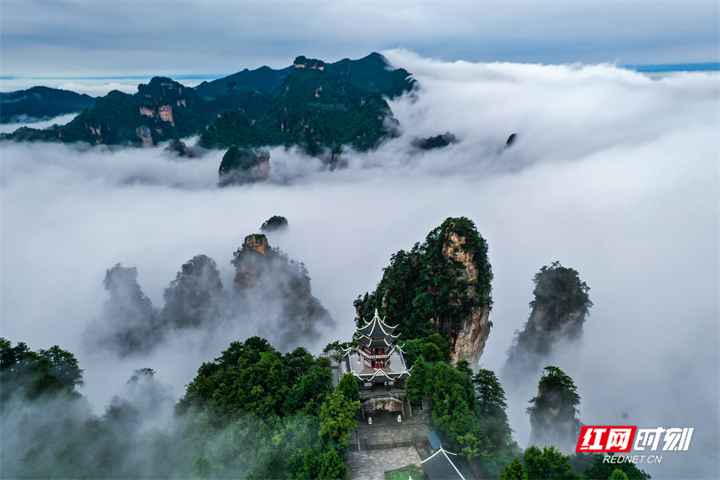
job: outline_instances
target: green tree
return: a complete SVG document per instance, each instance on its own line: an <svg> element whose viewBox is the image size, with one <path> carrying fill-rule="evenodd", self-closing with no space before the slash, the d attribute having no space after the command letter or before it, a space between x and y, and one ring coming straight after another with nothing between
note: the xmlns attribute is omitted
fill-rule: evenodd
<svg viewBox="0 0 720 480"><path fill-rule="evenodd" d="M570 457L563 454L553 446L544 447L542 451L537 446L532 446L524 451L524 460L528 473L529 479L555 479L559 480L579 477L571 472L571 468Z"/></svg>
<svg viewBox="0 0 720 480"><path fill-rule="evenodd" d="M480 369L473 379L473 382L478 401L479 415L484 418L493 417L500 417L508 420L504 410L507 408L505 392L496 376L492 371L485 369Z"/></svg>
<svg viewBox="0 0 720 480"><path fill-rule="evenodd" d="M343 394L345 398L351 402L360 401L360 397L359 392L357 379L355 378L354 374L350 373L345 373L338 383L335 389L335 391Z"/></svg>
<svg viewBox="0 0 720 480"><path fill-rule="evenodd" d="M202 456L198 456L195 460L192 467L192 473L201 479L205 479L210 477L211 470L211 466L209 461Z"/></svg>
<svg viewBox="0 0 720 480"><path fill-rule="evenodd" d="M321 480L323 479L332 480L344 480L347 476L347 468L338 455L334 448L330 448L329 451L322 455L322 463L320 473L317 478Z"/></svg>
<svg viewBox="0 0 720 480"><path fill-rule="evenodd" d="M429 394L429 390L431 379L431 367L427 364L422 356L415 361L415 363L412 368L412 373L406 381L406 393L410 402L419 402L421 399Z"/></svg>
<svg viewBox="0 0 720 480"><path fill-rule="evenodd" d="M31 351L25 343L21 342L12 348L10 341L4 338L0 338L0 378L4 384L0 398L4 403L14 392L23 391L27 398L34 399L44 395L55 395L61 393L79 395L74 389L84 384L82 377L83 370L79 368L78 361L72 353L62 349L56 345L46 350L42 349L35 352Z"/></svg>
<svg viewBox="0 0 720 480"><path fill-rule="evenodd" d="M511 464L504 467L504 472L499 476L499 480L528 480L528 473L525 467L520 461L519 457L515 455L515 457Z"/></svg>
<svg viewBox="0 0 720 480"><path fill-rule="evenodd" d="M298 473L299 474L297 478L300 480L314 480L319 477L320 471L322 465L320 460L311 447L309 447L305 455L304 463L302 467Z"/></svg>
<svg viewBox="0 0 720 480"><path fill-rule="evenodd" d="M326 441L332 440L347 445L350 433L356 429L357 425L356 416L356 412L361 406L360 401L349 401L341 392L336 392L328 397L328 399L322 404L320 416L320 437Z"/></svg>
<svg viewBox="0 0 720 480"><path fill-rule="evenodd" d="M530 400L531 405L526 412L530 415L531 427L531 443L550 444L559 445L564 448L574 445L580 430L580 421L574 417L578 411L576 407L580 402L580 398L573 380L560 369L553 366L547 366L544 370L538 385L538 395Z"/></svg>
<svg viewBox="0 0 720 480"><path fill-rule="evenodd" d="M629 480L627 475L623 471L619 469L615 469L612 474L609 478L608 480Z"/></svg>
<svg viewBox="0 0 720 480"><path fill-rule="evenodd" d="M573 459L573 466L574 470L579 471L588 478L593 479L606 479L612 476L615 470L620 470L631 480L647 480L651 478L649 474L637 468L635 464L629 462L623 463L610 464L604 460L605 455L596 453L590 454L576 453Z"/></svg>

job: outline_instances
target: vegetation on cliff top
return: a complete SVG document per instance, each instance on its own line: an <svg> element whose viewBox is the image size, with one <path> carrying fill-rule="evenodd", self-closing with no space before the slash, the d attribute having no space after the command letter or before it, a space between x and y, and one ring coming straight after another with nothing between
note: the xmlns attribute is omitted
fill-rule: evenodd
<svg viewBox="0 0 720 480"><path fill-rule="evenodd" d="M488 245L478 232L473 222L465 217L446 219L441 225L430 232L422 244L417 243L409 252L401 250L391 256L390 265L383 270L383 276L374 292L359 296L354 303L357 313L357 323L360 327L364 319L371 318L376 308L390 325L399 325L398 330L404 340L423 338L436 331L449 340L460 325L468 318L475 307L490 307L492 303L491 293L492 270L488 258ZM466 255L467 265L450 254L451 247L456 252L463 251ZM477 276L467 277L468 266L476 269Z"/></svg>
<svg viewBox="0 0 720 480"><path fill-rule="evenodd" d="M147 145L200 133L200 146L207 148L282 146L298 145L311 155L316 155L328 149L337 154L345 144L362 151L375 147L386 136L393 135L395 122L384 96L392 98L410 89L413 84L407 71L400 69L390 70L384 57L375 53L358 60L342 60L333 64L297 57L296 66L277 71L264 67L254 71L244 71L213 82L204 82L195 89L186 87L168 78L155 77L147 85L141 84L134 96L114 90L66 125L47 130L23 129L3 137L10 139L73 142L83 141L92 144L122 144Z"/></svg>
<svg viewBox="0 0 720 480"><path fill-rule="evenodd" d="M571 268L564 267L557 261L548 266L543 266L533 279L535 284L534 299L528 304L533 310L522 331L516 331L513 343L508 351L508 357L504 370L508 378L513 378L518 384L539 373L542 367L552 362L552 356L555 346L562 341L572 344L577 342L582 336L585 319L592 305L588 293L590 289L586 283L580 280L578 272Z"/></svg>

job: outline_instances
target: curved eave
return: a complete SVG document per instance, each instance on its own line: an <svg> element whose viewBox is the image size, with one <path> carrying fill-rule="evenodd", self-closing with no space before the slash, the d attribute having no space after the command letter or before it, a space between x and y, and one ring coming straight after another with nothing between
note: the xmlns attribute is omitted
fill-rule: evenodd
<svg viewBox="0 0 720 480"><path fill-rule="evenodd" d="M401 372L386 372L382 369L378 369L372 374L359 374L355 373L356 377L365 382L382 382L399 380L403 380L409 377L412 374L408 371L404 370Z"/></svg>
<svg viewBox="0 0 720 480"><path fill-rule="evenodd" d="M379 338L386 337L392 334L397 327L398 326L390 326L384 323L380 318L376 308L375 314L372 320L368 322L362 327L357 329L357 332L362 335L374 338ZM377 328L380 332L376 331Z"/></svg>

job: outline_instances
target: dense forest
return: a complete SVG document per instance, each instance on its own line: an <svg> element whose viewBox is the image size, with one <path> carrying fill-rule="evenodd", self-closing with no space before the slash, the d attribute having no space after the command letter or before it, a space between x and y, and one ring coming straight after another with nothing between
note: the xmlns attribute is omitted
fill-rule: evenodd
<svg viewBox="0 0 720 480"><path fill-rule="evenodd" d="M256 148L268 146L298 146L312 156L328 151L337 154L346 145L360 151L374 148L384 138L394 135L396 124L385 98L393 98L411 89L414 83L405 69L391 69L383 55L374 53L359 60L346 59L330 64L302 57L296 58L293 66L280 70L263 67L254 71L245 70L225 78L203 83L193 90L167 77L155 77L147 84L140 84L135 95L114 91L82 108L87 108L67 125L41 130L24 127L11 134L3 135L4 139L55 141L115 145L149 145L198 134L200 147L227 149L231 147Z"/></svg>
<svg viewBox="0 0 720 480"><path fill-rule="evenodd" d="M280 347L259 336L234 341L214 359L201 364L179 400L170 397L151 368L137 369L128 380L124 393L114 397L101 416L94 413L77 388L83 385L83 372L74 355L58 346L33 352L26 344L0 339L0 413L3 433L0 472L3 478L181 478L346 479L350 435L358 426L361 395L354 374L334 377L331 358L353 343L337 340L326 345L321 355L315 356L299 342L317 337L316 325L333 325L328 313L310 291L310 279L304 266L269 245L265 234L247 235L230 262L235 271L232 289L224 289L216 263L203 254L186 261L164 292L164 308L155 308L137 283L137 269L117 265L107 270L103 284L109 295L100 318L86 332L94 346L122 357L148 353L171 334L239 319L225 312L246 312L257 302ZM448 218L410 251L394 254L376 290L355 301L359 320L377 307L396 328L410 373L404 388L408 400L415 408L430 408L430 425L444 436L475 478L528 479L650 479L632 463L608 464L602 454L572 454L581 425L577 410L581 397L571 377L554 365L545 366L527 411L532 429L529 448L519 448L508 420L506 391L494 371L474 367L464 358L453 359L452 337L440 324L456 317L466 322L473 308L490 309L492 272L488 257L488 245L468 218ZM576 271L555 263L536 274L533 309L554 312L547 318L580 318L591 305L586 284L580 280ZM263 224L264 231L288 227L286 218L274 215Z"/></svg>
<svg viewBox="0 0 720 480"><path fill-rule="evenodd" d="M26 344L0 339L0 378L3 387L0 403L3 425L2 474L4 478L231 478L346 479L348 470L343 461L348 451L348 436L356 427L356 412L360 407L357 384L353 376L347 373L333 389L329 358L315 357L301 347L283 355L260 337L233 342L217 359L203 363L166 424L147 429L161 391L150 368L137 370L127 383L131 398L117 399L98 417L77 389L83 383L82 372L73 354L58 347L33 352ZM539 448L533 445L522 451L514 441L507 417L505 393L493 371L482 369L474 374L465 360L450 366L448 344L437 334L416 342L418 352L406 390L411 402L430 399L433 426L443 432L477 478L528 479L650 479L649 475L629 463L608 465L600 454L565 455L553 446ZM567 393L579 402L572 380L556 367L549 367L539 385L539 396L531 400L533 415L544 408L543 396Z"/></svg>

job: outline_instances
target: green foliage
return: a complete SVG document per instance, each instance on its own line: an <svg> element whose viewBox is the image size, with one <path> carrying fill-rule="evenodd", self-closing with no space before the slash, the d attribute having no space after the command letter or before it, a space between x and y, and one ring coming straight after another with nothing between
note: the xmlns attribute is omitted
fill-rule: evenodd
<svg viewBox="0 0 720 480"><path fill-rule="evenodd" d="M408 366L412 366L421 354L426 361L433 362L441 361L450 362L451 356L451 350L447 340L437 333L433 333L425 337L417 339L409 340L402 345L403 350L406 354L406 361Z"/></svg>
<svg viewBox="0 0 720 480"><path fill-rule="evenodd" d="M580 398L573 380L560 369L553 366L547 366L544 370L538 385L538 395L530 400L531 406L527 408L527 412L530 416L532 430L531 437L531 442L548 443L564 446L573 445L580 431L580 421L574 417L578 411L576 407L580 402Z"/></svg>
<svg viewBox="0 0 720 480"><path fill-rule="evenodd" d="M358 315L357 322L359 327L363 318L370 318L376 308L389 324L397 324L403 339L408 340L425 338L432 333L438 333L448 340L456 334L462 323L468 319L474 308L481 307L491 308L491 289L492 271L488 258L487 243L478 232L473 222L465 217L447 219L438 227L429 233L422 245L417 244L408 252L402 250L391 256L390 265L384 269L382 278L374 292L358 298L354 303ZM457 253L464 252L469 265L477 272L477 277L467 280L467 267L450 251ZM412 346L407 349L412 361L423 351L412 352Z"/></svg>
<svg viewBox="0 0 720 480"><path fill-rule="evenodd" d="M61 393L78 395L74 388L83 385L82 372L74 355L56 345L47 350L42 349L35 352L31 351L25 343L20 342L13 348L10 341L4 338L0 338L0 379L3 385L0 394L0 402L5 403L15 392L21 392L29 399L35 399L42 396L53 396Z"/></svg>
<svg viewBox="0 0 720 480"><path fill-rule="evenodd" d="M195 409L202 409L216 414L219 421L226 422L245 413L263 416L274 415L284 416L301 412L316 416L320 406L332 389L330 369L320 367L317 361L306 349L299 347L292 352L284 355L277 351L265 340L258 337L252 337L243 342L234 342L213 362L203 364L198 371L198 376L188 385L186 394L178 405L179 412Z"/></svg>
<svg viewBox="0 0 720 480"><path fill-rule="evenodd" d="M222 186L235 183L240 184L263 178L264 174L255 172L254 168L268 163L270 157L268 152L264 151L257 151L253 149L239 147L234 145L224 154L219 170L219 174L220 178L219 185Z"/></svg>
<svg viewBox="0 0 720 480"><path fill-rule="evenodd" d="M622 470L616 469L615 469L612 474L609 478L609 480L628 480L628 476Z"/></svg>
<svg viewBox="0 0 720 480"><path fill-rule="evenodd" d="M337 340L327 344L324 348L322 352L324 354L338 355L344 350L354 345L354 342L340 342Z"/></svg>
<svg viewBox="0 0 720 480"><path fill-rule="evenodd" d="M210 478L211 466L209 461L202 456L198 456L193 464L192 471L193 474L202 479Z"/></svg>
<svg viewBox="0 0 720 480"><path fill-rule="evenodd" d="M543 375L540 380L538 386L538 395L530 400L531 407L528 407L527 412L532 417L542 413L550 408L556 408L561 407L565 415L574 416L577 411L576 407L580 402L580 397L577 393L577 388L571 378L558 368L553 366L548 366L543 369Z"/></svg>
<svg viewBox="0 0 720 480"><path fill-rule="evenodd" d="M546 310L549 317L556 320L550 323L550 327L559 328L558 322L564 316L570 313L579 311L585 316L592 305L588 294L589 288L586 283L580 280L578 272L573 269L564 267L557 261L552 263L550 267L543 266L533 279L535 286L534 292L535 299L529 303L530 307Z"/></svg>
<svg viewBox="0 0 720 480"><path fill-rule="evenodd" d="M416 464L412 464L408 466L390 471L386 471L386 476L388 480L427 480L427 477L421 466Z"/></svg>
<svg viewBox="0 0 720 480"><path fill-rule="evenodd" d="M432 366L428 365L421 355L414 363L410 377L406 381L406 392L409 401L414 403L421 401L422 398L429 395L430 391L430 384L432 377Z"/></svg>
<svg viewBox="0 0 720 480"><path fill-rule="evenodd" d="M360 397L359 392L357 381L355 377L352 373L345 373L338 383L335 389L335 392L340 393L348 400L352 402L360 401Z"/></svg>
<svg viewBox="0 0 720 480"><path fill-rule="evenodd" d="M618 463L612 464L604 461L605 455L596 453L576 453L572 459L573 469L583 474L586 478L596 480L602 480L611 478L618 470L624 474L628 480L648 480L652 477L642 470L638 469L636 465L630 462Z"/></svg>
<svg viewBox="0 0 720 480"><path fill-rule="evenodd" d="M232 110L221 113L217 118L202 134L200 140L200 145L204 148L228 148L232 146L251 147L257 145L254 132L248 119L240 112L236 110Z"/></svg>
<svg viewBox="0 0 720 480"><path fill-rule="evenodd" d="M288 222L286 218L281 216L273 216L265 221L259 229L264 232L268 232L280 230L288 228Z"/></svg>
<svg viewBox="0 0 720 480"><path fill-rule="evenodd" d="M332 440L341 444L347 445L350 433L357 428L356 412L361 406L360 402L347 399L341 392L335 392L322 404L320 416L320 437L326 441Z"/></svg>
<svg viewBox="0 0 720 480"><path fill-rule="evenodd" d="M577 474L571 471L570 457L563 454L553 446L544 447L542 451L537 446L532 446L524 451L524 460L529 479L556 479L560 480L574 478L580 478Z"/></svg>
<svg viewBox="0 0 720 480"><path fill-rule="evenodd" d="M499 480L528 480L528 473L524 466L520 461L519 457L516 455L511 464L504 467L504 472L499 476Z"/></svg>
<svg viewBox="0 0 720 480"><path fill-rule="evenodd" d="M330 480L343 480L347 478L347 468L338 455L335 449L331 448L322 457L322 463L320 473L318 477L319 480L325 479Z"/></svg>
<svg viewBox="0 0 720 480"><path fill-rule="evenodd" d="M455 368L442 361L429 363L421 354L412 368L412 374L406 382L406 392L411 402L417 402L424 397L431 396L431 413L435 425L451 443L454 449L467 459L472 469L484 478L497 477L519 450L512 438L512 434L505 411L506 406L504 392L493 372L482 369L475 377L467 362L458 362Z"/></svg>

